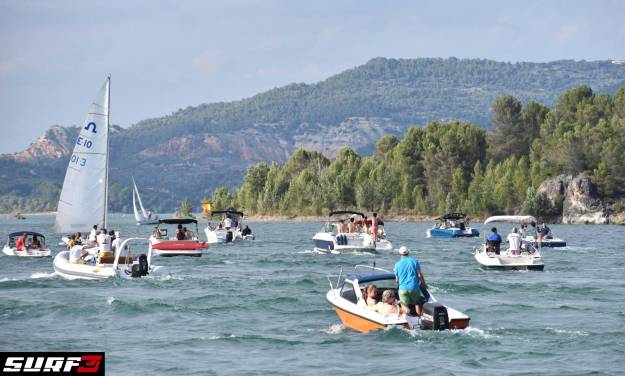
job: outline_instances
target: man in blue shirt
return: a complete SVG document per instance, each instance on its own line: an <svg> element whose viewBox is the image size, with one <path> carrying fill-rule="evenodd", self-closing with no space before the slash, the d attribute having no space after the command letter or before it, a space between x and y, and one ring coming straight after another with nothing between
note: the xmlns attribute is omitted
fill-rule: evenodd
<svg viewBox="0 0 625 376"><path fill-rule="evenodd" d="M427 289L427 285L423 274L420 268L419 261L408 256L410 251L404 246L399 248L400 260L395 264L394 273L399 285L398 294L403 308L406 313L410 312L410 306L415 306L416 313L420 317L422 299L420 285Z"/></svg>
<svg viewBox="0 0 625 376"><path fill-rule="evenodd" d="M500 245L502 240L500 235L497 232L497 231L496 227L493 227L487 237L487 245L491 252L493 252L496 254L500 254Z"/></svg>

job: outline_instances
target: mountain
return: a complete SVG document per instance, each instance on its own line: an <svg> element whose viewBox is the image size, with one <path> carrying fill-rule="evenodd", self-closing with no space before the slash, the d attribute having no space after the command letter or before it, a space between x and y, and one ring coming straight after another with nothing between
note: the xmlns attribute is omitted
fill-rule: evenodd
<svg viewBox="0 0 625 376"><path fill-rule="evenodd" d="M423 126L434 120L460 119L489 128L490 108L495 98L505 94L516 96L524 102L532 100L551 106L561 92L580 85L588 85L596 92L614 93L618 87L625 85L625 66L606 61L558 61L546 63L508 63L477 59L395 59L375 58L364 64L314 84L292 84L237 101L207 104L185 108L164 117L143 120L126 129L115 128L111 138L111 210L130 211L131 192L128 188L131 174L135 176L147 205L154 210L172 211L185 196L196 203L219 186L238 187L247 166L262 161L284 162L293 151L300 147L319 150L332 157L341 145L348 145L361 154L370 153L381 135L389 133L400 135L411 125ZM0 157L0 211L53 210L77 129L54 126L22 152Z"/></svg>

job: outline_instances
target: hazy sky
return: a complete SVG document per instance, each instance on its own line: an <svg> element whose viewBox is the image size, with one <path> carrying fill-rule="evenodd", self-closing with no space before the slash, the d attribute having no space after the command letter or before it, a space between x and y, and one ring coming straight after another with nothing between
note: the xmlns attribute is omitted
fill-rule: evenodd
<svg viewBox="0 0 625 376"><path fill-rule="evenodd" d="M73 125L82 123L89 104L108 73L112 75L111 117L113 123L126 127L142 119L161 116L190 105L243 98L271 88L293 82L315 82L378 56L398 58L433 57L486 58L504 61L548 61L560 59L596 60L625 58L625 1L350 1L152 1L111 0L103 1L0 1L0 153L22 150L52 124Z"/></svg>

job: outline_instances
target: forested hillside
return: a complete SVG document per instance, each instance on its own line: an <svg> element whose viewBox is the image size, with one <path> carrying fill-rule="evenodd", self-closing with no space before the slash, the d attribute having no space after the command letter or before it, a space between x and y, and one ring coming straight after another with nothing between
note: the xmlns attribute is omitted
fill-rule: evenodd
<svg viewBox="0 0 625 376"><path fill-rule="evenodd" d="M342 148L333 161L315 151L297 150L284 165L260 163L248 169L243 185L231 194L226 188L216 190L211 198L215 208L232 206L262 214L321 214L329 210L350 208L391 213L436 214L453 211L464 211L474 215L521 212L547 216L549 207L536 189L545 179L560 174L578 175L583 172L591 177L603 198L613 203L625 194L625 86L613 97L603 94L594 94L591 88L583 86L561 94L552 110L538 103L529 101L524 107L519 99L511 96L498 97L494 102L492 121L495 128L492 134L475 125L460 121L433 122L424 128L410 128L401 140L392 134L378 140L374 155L362 156L347 148Z"/></svg>
<svg viewBox="0 0 625 376"><path fill-rule="evenodd" d="M472 124L471 137L477 137L477 126L491 130L492 107L496 98L506 94L517 98L518 104L531 107L523 111L527 121L534 113L532 101L551 107L562 92L584 84L597 93L615 94L617 88L625 85L625 66L609 62L561 61L546 63L508 63L474 59L393 59L378 58L314 84L294 84L274 89L240 101L208 104L182 109L170 115L142 121L126 129L116 128L111 136L111 187L110 206L113 211L131 211L130 177L134 175L142 191L144 202L155 211L172 211L184 197L197 202L221 186L233 189L239 186L248 166L259 163L284 162L299 148L321 151L325 158L335 158L343 145L363 156L373 153L377 141L387 133L401 138L410 127L422 127L434 121L445 123L456 120ZM54 210L74 138L71 128L54 127L24 152L0 157L0 212ZM564 157L557 165L574 163ZM479 157L482 167L486 168L487 159ZM420 184L425 196L428 184ZM470 153L485 153L483 147ZM507 154L504 148L495 160ZM528 156L529 145L521 150ZM122 123L124 119L113 118L113 122ZM394 204L385 201L384 206L400 205ZM414 179L427 179L417 174ZM412 177L404 184L413 184ZM590 164L578 168L589 169Z"/></svg>

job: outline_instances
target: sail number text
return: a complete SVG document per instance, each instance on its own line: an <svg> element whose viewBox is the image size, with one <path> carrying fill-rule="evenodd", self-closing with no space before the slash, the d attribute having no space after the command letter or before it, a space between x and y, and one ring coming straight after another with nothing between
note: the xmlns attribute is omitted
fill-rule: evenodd
<svg viewBox="0 0 625 376"><path fill-rule="evenodd" d="M86 164L86 159L78 156L79 155L74 154L71 156L70 163L72 163L81 166L85 166Z"/></svg>
<svg viewBox="0 0 625 376"><path fill-rule="evenodd" d="M79 145L83 146L90 149L93 145L93 143L91 140L84 138L81 136L80 135L77 139L76 144Z"/></svg>

